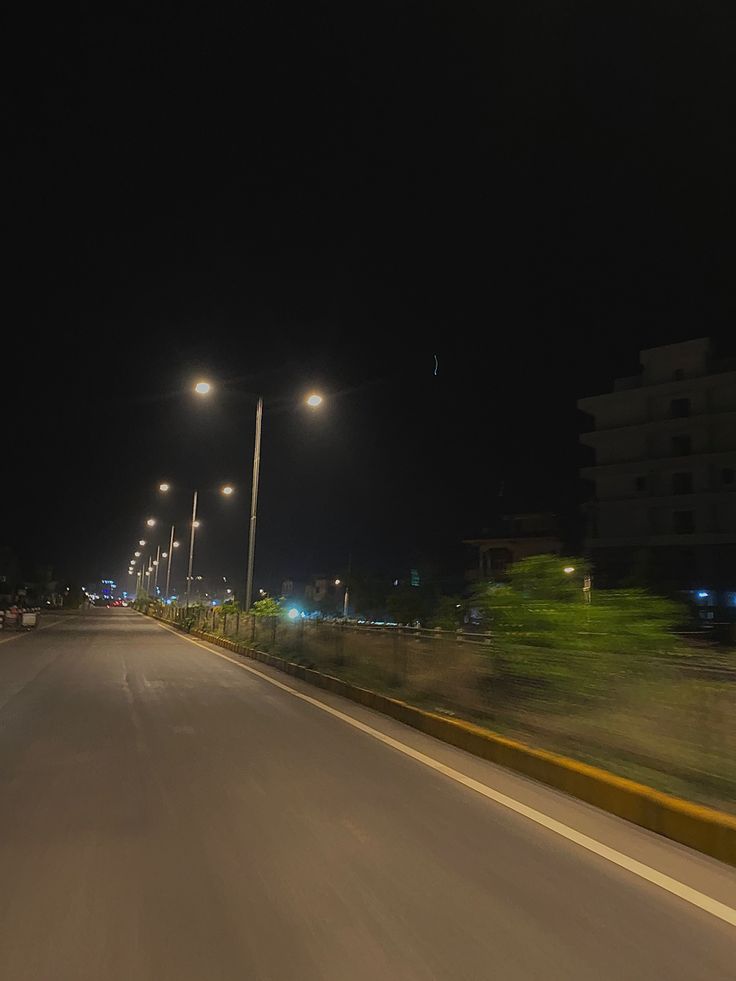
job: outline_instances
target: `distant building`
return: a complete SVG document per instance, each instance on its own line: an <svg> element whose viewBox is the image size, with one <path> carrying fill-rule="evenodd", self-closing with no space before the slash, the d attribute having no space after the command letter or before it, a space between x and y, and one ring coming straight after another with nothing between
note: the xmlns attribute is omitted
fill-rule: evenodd
<svg viewBox="0 0 736 981"><path fill-rule="evenodd" d="M733 606L736 581L736 360L716 360L707 338L640 351L641 371L635 376L616 379L613 392L581 399L577 406L594 418L592 430L581 435L581 442L595 451L595 463L582 469L582 476L593 483L594 497L586 507L587 526L586 545L599 573L613 582L639 573L653 581L691 590L709 605Z"/></svg>
<svg viewBox="0 0 736 981"><path fill-rule="evenodd" d="M330 612L342 609L345 585L338 577L321 574L316 574L308 581L304 588L304 602L310 609Z"/></svg>
<svg viewBox="0 0 736 981"><path fill-rule="evenodd" d="M562 548L556 516L545 511L519 514L501 515L483 537L464 540L466 545L475 546L476 560L471 567L466 568L466 581L498 579L505 576L508 566L527 557L543 554L561 554Z"/></svg>

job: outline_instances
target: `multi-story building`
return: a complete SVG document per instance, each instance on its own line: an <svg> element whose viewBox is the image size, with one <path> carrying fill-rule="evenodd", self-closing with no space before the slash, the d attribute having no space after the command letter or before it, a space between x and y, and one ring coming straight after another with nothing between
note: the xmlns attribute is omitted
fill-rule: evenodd
<svg viewBox="0 0 736 981"><path fill-rule="evenodd" d="M641 575L653 582L691 590L709 605L733 606L736 583L736 360L716 360L708 338L700 339L640 351L641 371L635 376L616 379L613 392L581 399L577 406L594 418L594 429L581 435L581 441L595 451L595 463L580 471L594 486L594 498L587 506L587 548L601 576L615 582Z"/></svg>

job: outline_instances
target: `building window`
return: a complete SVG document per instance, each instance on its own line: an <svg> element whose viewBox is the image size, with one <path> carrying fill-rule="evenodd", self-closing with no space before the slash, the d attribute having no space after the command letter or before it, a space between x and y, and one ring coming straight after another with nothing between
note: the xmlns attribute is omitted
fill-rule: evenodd
<svg viewBox="0 0 736 981"><path fill-rule="evenodd" d="M646 489L646 485L647 481L645 476L637 476L635 480L635 486L637 492L644 492Z"/></svg>
<svg viewBox="0 0 736 981"><path fill-rule="evenodd" d="M683 456L690 455L691 451L691 438L689 434L680 434L672 437L672 452L674 456Z"/></svg>
<svg viewBox="0 0 736 981"><path fill-rule="evenodd" d="M673 494L687 494L692 493L692 474L688 472L684 473L674 473L672 476L672 490Z"/></svg>
<svg viewBox="0 0 736 981"><path fill-rule="evenodd" d="M734 483L734 468L723 468L721 472L721 477L723 484L730 485Z"/></svg>
<svg viewBox="0 0 736 981"><path fill-rule="evenodd" d="M690 399L686 398L677 398L670 401L670 418L684 418L690 416L691 408Z"/></svg>
<svg viewBox="0 0 736 981"><path fill-rule="evenodd" d="M673 514L673 531L678 534L684 534L691 533L695 530L694 511L675 511Z"/></svg>

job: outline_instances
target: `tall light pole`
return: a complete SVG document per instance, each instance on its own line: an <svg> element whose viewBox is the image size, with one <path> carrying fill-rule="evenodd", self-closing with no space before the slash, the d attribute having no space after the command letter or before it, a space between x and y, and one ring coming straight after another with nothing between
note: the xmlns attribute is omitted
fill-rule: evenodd
<svg viewBox="0 0 736 981"><path fill-rule="evenodd" d="M348 561L348 573L346 581L343 603L343 619L347 619L349 604L349 598L350 582L352 570L352 553L350 551Z"/></svg>
<svg viewBox="0 0 736 981"><path fill-rule="evenodd" d="M174 539L175 527L172 523L170 535L170 542L168 552L167 568L165 592L166 599L168 600L170 595L170 579L171 567L174 545Z"/></svg>
<svg viewBox="0 0 736 981"><path fill-rule="evenodd" d="M198 497L198 491L194 489L192 503L192 516L190 530L189 557L186 581L186 606L189 607L191 594L191 583L193 579L193 561L195 533L199 523L197 519ZM166 594L166 598L169 599L170 587L171 567L174 549L179 548L179 542L174 540L175 530L175 525L171 524L170 537L168 552L164 552L161 557L167 559ZM220 490L223 495L228 497L234 493L234 487L226 483ZM166 493L170 491L172 486L168 483L164 482L159 484L159 491ZM207 383L201 383L208 387Z"/></svg>
<svg viewBox="0 0 736 981"><path fill-rule="evenodd" d="M196 489L193 494L193 501L191 525L188 570L186 590L186 606L188 610L190 602L190 595L192 575L195 529L197 525L196 517L197 513L197 502L198 494Z"/></svg>
<svg viewBox="0 0 736 981"><path fill-rule="evenodd" d="M156 558L154 562L155 571L154 578L154 599L157 595L157 585L158 575L160 560L160 545L157 546Z"/></svg>
<svg viewBox="0 0 736 981"><path fill-rule="evenodd" d="M248 550L244 608L246 612L251 608L252 602L255 548L261 448L263 405L263 398L258 394L256 407L254 452L253 457L251 503L249 525ZM207 381L200 381L194 387L194 391L201 396L209 395L213 386ZM306 404L312 408L318 407L323 401L323 397L316 393L311 393L306 399Z"/></svg>
<svg viewBox="0 0 736 981"><path fill-rule="evenodd" d="M257 400L252 485L251 504L249 528L248 558L246 580L245 603L244 608L246 612L250 610L252 603L252 595L254 566L257 513L257 503L258 497L263 407L263 399L259 396Z"/></svg>

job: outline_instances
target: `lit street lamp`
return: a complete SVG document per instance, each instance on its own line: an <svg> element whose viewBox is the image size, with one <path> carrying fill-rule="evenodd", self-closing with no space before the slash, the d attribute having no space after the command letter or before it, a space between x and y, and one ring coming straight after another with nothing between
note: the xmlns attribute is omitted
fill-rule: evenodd
<svg viewBox="0 0 736 981"><path fill-rule="evenodd" d="M186 587L186 606L189 607L192 577L195 534L195 530L199 527L200 523L197 518L198 491L193 491L192 517L190 531L190 541L188 571ZM230 485L225 485L220 491L226 496L232 495L234 488ZM178 544L173 542L173 527L172 529L172 542L170 552Z"/></svg>
<svg viewBox="0 0 736 981"><path fill-rule="evenodd" d="M248 557L247 565L244 610L250 610L252 603L255 547L261 447L263 408L263 400L262 396L257 396L255 419L255 435L253 459L253 469L249 526ZM315 392L306 397L306 404L312 408L318 407L324 401L322 396ZM200 381L194 387L194 391L200 395L207 395L211 390L211 386L208 382ZM224 493L229 493L228 489L223 489Z"/></svg>
<svg viewBox="0 0 736 981"><path fill-rule="evenodd" d="M190 529L190 544L188 570L186 586L186 603L188 609L191 590L194 544L195 531L201 523L197 520L198 490L193 491L192 518ZM180 543L174 539L175 531L175 525L171 524L168 552L162 553L162 558L167 558L167 569L165 595L168 600L170 593L171 568L174 549L179 547ZM208 383L203 382L194 387L201 394L206 394L210 388ZM227 484L222 487L221 491L226 497L234 494L234 486ZM164 493L168 492L171 488L170 483L162 482L159 486L159 490Z"/></svg>

